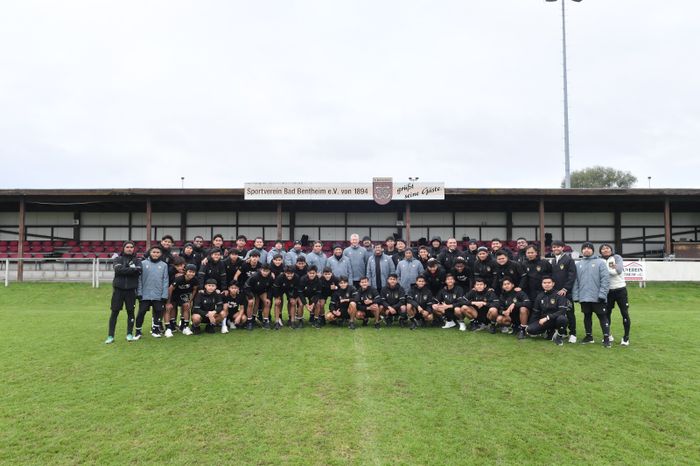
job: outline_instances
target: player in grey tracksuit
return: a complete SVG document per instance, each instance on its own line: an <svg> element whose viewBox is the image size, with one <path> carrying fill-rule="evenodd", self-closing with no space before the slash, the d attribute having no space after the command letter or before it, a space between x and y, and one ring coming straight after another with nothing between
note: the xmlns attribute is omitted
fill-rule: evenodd
<svg viewBox="0 0 700 466"><path fill-rule="evenodd" d="M133 340L141 339L142 327L146 312L151 308L153 309L153 322L151 335L158 339L161 335L162 316L164 309L164 304L167 300L169 292L169 282L168 265L161 258L162 252L159 246L153 246L149 251L149 257L141 262L142 271L139 279L137 291L137 296L139 300L139 309L135 324L136 326L136 333Z"/></svg>
<svg viewBox="0 0 700 466"><path fill-rule="evenodd" d="M586 335L582 343L586 344L595 342L592 336L592 313L597 315L603 334L603 346L607 348L611 347L609 321L605 310L610 280L606 262L594 254L594 247L592 243L586 241L582 246L582 258L577 264L577 277L574 283L573 292L573 300L580 303L581 309L584 315L584 324Z"/></svg>

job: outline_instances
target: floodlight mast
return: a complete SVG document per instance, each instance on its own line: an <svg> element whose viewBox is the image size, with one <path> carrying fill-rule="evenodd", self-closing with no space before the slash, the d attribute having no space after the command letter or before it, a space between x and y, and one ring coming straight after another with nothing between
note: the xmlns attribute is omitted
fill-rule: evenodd
<svg viewBox="0 0 700 466"><path fill-rule="evenodd" d="M567 56L566 43L566 23L565 8L566 0L561 0L562 20L562 36L563 70L564 111L565 153L565 188L567 189L571 188L570 165L570 150L569 127L568 96ZM555 2L559 0L545 0L548 2ZM574 0L573 1L579 2L582 0Z"/></svg>

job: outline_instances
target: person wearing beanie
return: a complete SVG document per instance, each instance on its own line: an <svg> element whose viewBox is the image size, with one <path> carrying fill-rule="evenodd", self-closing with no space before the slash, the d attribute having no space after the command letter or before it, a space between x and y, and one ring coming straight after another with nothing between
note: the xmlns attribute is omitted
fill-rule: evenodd
<svg viewBox="0 0 700 466"><path fill-rule="evenodd" d="M142 271L139 277L137 292L137 296L139 300L139 310L135 322L136 332L132 340L139 340L142 335L142 328L146 313L152 309L153 313L153 318L151 334L154 338L161 338L161 333L162 317L164 309L164 304L167 300L169 286L168 265L161 260L162 252L161 248L157 246L152 246L149 251L148 258L142 261Z"/></svg>
<svg viewBox="0 0 700 466"><path fill-rule="evenodd" d="M364 236L361 243L363 248L365 248L370 255L373 251L373 245L370 237L368 236Z"/></svg>
<svg viewBox="0 0 700 466"><path fill-rule="evenodd" d="M338 278L342 276L347 277L352 283L352 272L349 258L344 255L343 250L340 244L335 244L333 247L333 252L326 262L327 267L330 267L333 275Z"/></svg>
<svg viewBox="0 0 700 466"><path fill-rule="evenodd" d="M594 343L592 332L592 316L594 312L598 318L603 334L603 347L608 348L612 347L609 339L610 331L609 323L605 309L610 281L607 263L594 254L594 245L589 242L584 242L581 248L582 257L576 265L577 269L577 275L574 285L572 295L574 301L579 303L584 316L584 324L586 335L582 342L584 344Z"/></svg>
<svg viewBox="0 0 700 466"><path fill-rule="evenodd" d="M168 294L168 301L165 308L165 319L168 323L168 327L165 332L165 337L169 339L178 328L176 324L179 307L181 316L179 328L185 335L190 335L191 331L189 327L193 296L197 293L198 281L196 280L197 268L194 264L187 264L183 274L176 276L169 287Z"/></svg>
<svg viewBox="0 0 700 466"><path fill-rule="evenodd" d="M443 250L441 236L433 236L430 241L430 246L428 247L428 251L431 257L437 258Z"/></svg>
<svg viewBox="0 0 700 466"><path fill-rule="evenodd" d="M113 287L108 328L108 336L105 343L110 344L114 342L114 338L117 319L122 308L126 307L127 317L127 333L126 337L127 341L132 341L133 337L134 315L139 279L142 269L141 261L135 255L135 243L131 241L127 241L123 244L121 253L114 259L113 264L114 276L112 284Z"/></svg>
<svg viewBox="0 0 700 466"><path fill-rule="evenodd" d="M608 244L602 244L599 249L602 258L606 261L607 267L610 277L610 285L605 308L607 315L608 321L611 321L611 315L616 303L621 313L623 321L624 335L620 344L623 346L629 346L630 323L628 297L627 289L624 277L623 261L622 257L614 253L612 246ZM610 342L614 341L612 334L610 334Z"/></svg>
<svg viewBox="0 0 700 466"><path fill-rule="evenodd" d="M566 297L569 303L569 308L567 312L568 334L568 342L573 344L577 342L576 327L576 319L572 296L572 289L577 275L575 262L568 253L564 253L565 242L558 240L554 240L551 245L552 257L552 277L555 283L554 288L558 295Z"/></svg>

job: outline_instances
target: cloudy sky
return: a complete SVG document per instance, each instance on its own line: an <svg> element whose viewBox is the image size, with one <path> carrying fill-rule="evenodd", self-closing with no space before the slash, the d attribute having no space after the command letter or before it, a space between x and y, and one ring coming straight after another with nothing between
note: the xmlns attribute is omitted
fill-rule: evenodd
<svg viewBox="0 0 700 466"><path fill-rule="evenodd" d="M536 0L461 0L427 1L395 0L177 1L24 0L3 2L0 11L0 188L90 188L179 187L183 175L187 187L240 187L252 181L370 181L372 176L419 177L426 181L444 181L448 187L558 187L564 172L560 4ZM700 116L698 3L688 0L585 0L578 4L567 0L572 169L601 164L634 172L643 188L652 175L652 187L700 187Z"/></svg>

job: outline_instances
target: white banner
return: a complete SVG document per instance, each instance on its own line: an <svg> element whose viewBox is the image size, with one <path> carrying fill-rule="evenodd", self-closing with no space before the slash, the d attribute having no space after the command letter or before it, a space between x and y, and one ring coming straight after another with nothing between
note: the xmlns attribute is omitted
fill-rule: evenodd
<svg viewBox="0 0 700 466"><path fill-rule="evenodd" d="M373 183L300 183L244 183L244 200L373 200ZM444 200L445 196L444 182L393 182L392 195L391 200L405 200L409 199L422 200Z"/></svg>
<svg viewBox="0 0 700 466"><path fill-rule="evenodd" d="M645 281L646 275L646 263L642 261L632 260L623 260L623 264L624 274L625 281L632 282L641 282Z"/></svg>

